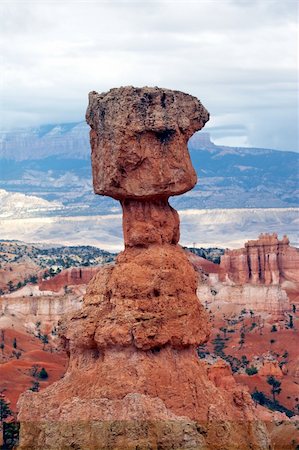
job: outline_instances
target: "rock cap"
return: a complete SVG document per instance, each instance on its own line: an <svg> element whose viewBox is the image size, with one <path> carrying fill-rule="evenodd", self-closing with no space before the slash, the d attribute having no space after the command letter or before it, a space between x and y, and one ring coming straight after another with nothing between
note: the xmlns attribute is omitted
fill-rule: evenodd
<svg viewBox="0 0 299 450"><path fill-rule="evenodd" d="M107 195L119 200L127 198L137 199L166 198L172 195L179 195L191 189L196 184L197 178L191 163L187 145L188 140L194 133L202 128L209 119L209 114L197 98L183 92L155 87L145 87L139 88L129 86L112 89L105 93L100 94L94 91L89 94L89 103L86 115L86 119L91 128L90 134L92 151L93 181L95 194Z"/></svg>

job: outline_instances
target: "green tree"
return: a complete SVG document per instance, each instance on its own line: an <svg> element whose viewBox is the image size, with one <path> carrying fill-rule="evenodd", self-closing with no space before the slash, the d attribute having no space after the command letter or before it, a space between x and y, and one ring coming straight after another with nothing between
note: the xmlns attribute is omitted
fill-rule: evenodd
<svg viewBox="0 0 299 450"><path fill-rule="evenodd" d="M13 412L10 410L9 406L9 402L4 399L3 393L0 398L0 421L3 425L3 421L7 418L11 416L12 416Z"/></svg>
<svg viewBox="0 0 299 450"><path fill-rule="evenodd" d="M289 328L293 329L292 328L294 327L293 320L293 316L291 315L289 315L289 325L288 323Z"/></svg>
<svg viewBox="0 0 299 450"><path fill-rule="evenodd" d="M13 284L14 283L10 280L7 285L9 292L12 292L14 288Z"/></svg>
<svg viewBox="0 0 299 450"><path fill-rule="evenodd" d="M271 392L273 397L273 401L276 402L276 395L279 395L281 391L281 382L277 380L274 376L270 375L272 376L268 376L267 381L267 382L271 387Z"/></svg>
<svg viewBox="0 0 299 450"><path fill-rule="evenodd" d="M38 281L38 277L35 275L31 275L29 278L29 282L33 284L36 284Z"/></svg>
<svg viewBox="0 0 299 450"><path fill-rule="evenodd" d="M38 376L38 372L39 368L38 365L34 364L31 368L29 372L31 376L33 376L35 378L39 377Z"/></svg>
<svg viewBox="0 0 299 450"><path fill-rule="evenodd" d="M219 335L221 334L217 334L216 338L213 341L214 346L214 350L215 354L221 357L225 356L224 353L225 344L223 338Z"/></svg>
<svg viewBox="0 0 299 450"><path fill-rule="evenodd" d="M52 266L49 271L49 273L50 277L54 277L57 273L57 272Z"/></svg>
<svg viewBox="0 0 299 450"><path fill-rule="evenodd" d="M42 379L46 379L48 378L48 374L45 368L42 368L38 375L39 378Z"/></svg>
<svg viewBox="0 0 299 450"><path fill-rule="evenodd" d="M40 384L39 382L35 380L35 381L32 382L32 386L28 389L34 392L39 392Z"/></svg>
<svg viewBox="0 0 299 450"><path fill-rule="evenodd" d="M3 425L3 450L6 449L16 449L19 441L19 431L20 425L18 422L12 421L8 421L10 422L4 422Z"/></svg>
<svg viewBox="0 0 299 450"><path fill-rule="evenodd" d="M241 349L243 346L245 342L245 334L243 330L240 334L240 339L239 343L240 345L239 349Z"/></svg>
<svg viewBox="0 0 299 450"><path fill-rule="evenodd" d="M17 341L15 337L13 340L13 346L15 350L17 347Z"/></svg>
<svg viewBox="0 0 299 450"><path fill-rule="evenodd" d="M296 306L294 303L292 306L293 313L296 313Z"/></svg>
<svg viewBox="0 0 299 450"><path fill-rule="evenodd" d="M252 393L252 397L255 402L255 403L259 403L260 405L264 405L266 400L266 398L263 392L259 391L258 392L256 388L255 387L255 391Z"/></svg>
<svg viewBox="0 0 299 450"><path fill-rule="evenodd" d="M5 345L3 341L2 343L1 341L0 346L2 353L3 355Z"/></svg>
<svg viewBox="0 0 299 450"><path fill-rule="evenodd" d="M273 324L271 330L271 332L277 332L277 328L275 324Z"/></svg>
<svg viewBox="0 0 299 450"><path fill-rule="evenodd" d="M223 333L223 336L225 340L226 338L227 328L223 327L220 328L220 329Z"/></svg>
<svg viewBox="0 0 299 450"><path fill-rule="evenodd" d="M15 350L11 353L17 358L15 359L19 359L21 356L21 352L19 351L15 351Z"/></svg>
<svg viewBox="0 0 299 450"><path fill-rule="evenodd" d="M258 372L257 368L255 366L251 366L251 367L246 368L246 371L247 375L251 376L257 374Z"/></svg>
<svg viewBox="0 0 299 450"><path fill-rule="evenodd" d="M247 367L249 363L249 361L246 355L242 355L241 357L241 361L243 366Z"/></svg>
<svg viewBox="0 0 299 450"><path fill-rule="evenodd" d="M40 338L43 344L43 350L45 350L45 345L48 344L49 340L48 342L48 335L44 334L43 336L42 334Z"/></svg>

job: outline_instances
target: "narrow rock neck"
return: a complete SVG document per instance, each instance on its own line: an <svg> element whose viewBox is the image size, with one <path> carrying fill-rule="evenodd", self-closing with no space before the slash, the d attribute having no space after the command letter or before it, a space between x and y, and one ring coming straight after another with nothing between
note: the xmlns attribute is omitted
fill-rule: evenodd
<svg viewBox="0 0 299 450"><path fill-rule="evenodd" d="M177 244L180 236L179 227L180 223L177 211L168 204L168 199L144 200L126 199L121 202L123 213L123 228L125 247L147 247L152 244Z"/></svg>

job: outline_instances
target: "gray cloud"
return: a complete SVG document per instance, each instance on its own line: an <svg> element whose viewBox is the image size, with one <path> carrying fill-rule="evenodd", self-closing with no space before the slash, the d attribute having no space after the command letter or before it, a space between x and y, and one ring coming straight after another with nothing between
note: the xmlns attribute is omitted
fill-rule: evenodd
<svg viewBox="0 0 299 450"><path fill-rule="evenodd" d="M296 33L296 18L297 2L292 0L247 0L153 1L126 1L52 0L42 1L2 0L0 7L0 48L2 56L0 82L0 120L3 127L35 125L40 123L83 120L85 112L88 90L104 91L118 85L156 85L183 90L199 97L211 113L211 121L207 127L220 143L222 135L226 144L242 144L282 149L297 150L296 92L297 86ZM244 133L236 130L235 123L243 128Z"/></svg>

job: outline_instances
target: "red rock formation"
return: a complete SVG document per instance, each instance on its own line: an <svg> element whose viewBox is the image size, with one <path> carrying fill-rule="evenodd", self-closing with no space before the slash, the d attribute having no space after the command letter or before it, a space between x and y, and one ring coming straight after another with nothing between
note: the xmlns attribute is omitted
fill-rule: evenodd
<svg viewBox="0 0 299 450"><path fill-rule="evenodd" d="M259 376L274 376L274 377L279 379L283 377L283 372L279 365L277 361L264 361L263 365L259 370Z"/></svg>
<svg viewBox="0 0 299 450"><path fill-rule="evenodd" d="M234 390L237 386L236 382L232 374L231 369L228 363L221 359L219 359L212 365L207 365L208 376L211 381L218 387L224 388L228 390Z"/></svg>
<svg viewBox="0 0 299 450"><path fill-rule="evenodd" d="M120 199L124 213L125 251L119 255L115 265L100 269L89 285L82 310L71 317L62 328L61 334L70 355L69 367L64 378L42 392L25 394L20 402L21 440L20 449L34 448L147 449L265 449L269 444L266 429L255 417L254 407L248 392L238 385L216 386L205 363L198 361L196 347L207 340L209 333L208 318L196 295L196 275L185 253L177 244L179 236L179 221L177 213L168 205L167 197L190 189L196 181L187 151L186 143L191 134L202 127L209 115L197 99L186 94L155 88L137 89L130 87L111 90L108 94L91 94L87 117L92 129L91 133L94 185L96 192Z"/></svg>
<svg viewBox="0 0 299 450"><path fill-rule="evenodd" d="M281 241L278 238L276 233L271 235L267 234L261 234L258 240L250 240L245 244L245 248L234 250L227 250L221 258L221 265L220 263L221 273L220 280L223 281L229 280L237 284L243 284L248 283L253 284L276 285L286 280L299 282L299 253L298 249L289 246L289 240L285 235Z"/></svg>
<svg viewBox="0 0 299 450"><path fill-rule="evenodd" d="M58 292L66 286L88 284L92 278L98 271L100 267L76 267L61 271L60 273L51 278L47 279L39 279L39 289L42 291L49 291Z"/></svg>

